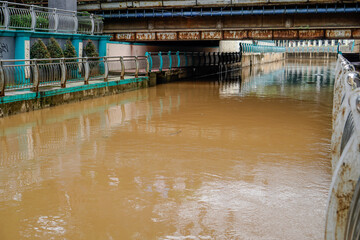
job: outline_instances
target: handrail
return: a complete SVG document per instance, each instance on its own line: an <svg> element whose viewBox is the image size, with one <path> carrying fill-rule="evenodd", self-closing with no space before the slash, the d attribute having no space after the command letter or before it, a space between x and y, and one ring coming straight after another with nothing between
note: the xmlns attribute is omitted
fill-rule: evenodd
<svg viewBox="0 0 360 240"><path fill-rule="evenodd" d="M37 93L40 86L59 86L65 88L68 82L82 82L86 85L92 80L99 80L108 81L109 78L113 79L124 79L126 75L132 75L137 77L141 74L147 76L149 71L148 58L144 56L125 56L123 57L116 56L112 57L87 57L65 58L28 59L4 60L0 60L0 96L4 96L7 91L22 89L31 89Z"/></svg>
<svg viewBox="0 0 360 240"><path fill-rule="evenodd" d="M160 52L146 52L144 57L148 57L149 61L149 72L156 71L162 71L166 69L170 70L174 68L189 67L193 67L210 66L226 64L241 62L242 54L241 52L229 52L223 53L215 52L211 53L199 52L175 52L170 51L166 52Z"/></svg>
<svg viewBox="0 0 360 240"><path fill-rule="evenodd" d="M68 33L91 34L91 35L103 33L103 21L101 17L92 14L73 11L38 6L4 1L0 1L0 28L9 29L17 29L35 31L42 31L55 32Z"/></svg>
<svg viewBox="0 0 360 240"><path fill-rule="evenodd" d="M150 72L157 71L170 70L176 68L199 67L204 67L228 64L241 62L242 53L238 52L219 53L217 52L212 53L198 52L172 52L162 52L148 53L144 56L127 56L93 57L59 58L33 59L0 60L0 96L4 96L7 91L22 89L31 89L36 92L39 91L39 87L46 86L60 86L65 89L68 82L82 82L86 85L93 80L98 80L109 81L107 80L125 79L125 76L133 76L136 78L140 75L148 76Z"/></svg>
<svg viewBox="0 0 360 240"><path fill-rule="evenodd" d="M359 226L356 223L358 211L355 209L359 207L358 202L359 196L355 186L359 184L360 169L358 166L360 139L360 74L351 62L350 62L339 53L335 71L334 94L332 120L332 134L331 145L332 171L333 175L331 181L327 206L325 234L325 239L336 239L340 236L346 239L356 239L354 228Z"/></svg>

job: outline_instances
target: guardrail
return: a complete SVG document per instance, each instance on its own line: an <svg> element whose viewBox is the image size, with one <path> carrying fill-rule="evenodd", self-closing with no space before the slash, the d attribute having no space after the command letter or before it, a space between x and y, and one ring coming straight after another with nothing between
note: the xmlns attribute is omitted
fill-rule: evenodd
<svg viewBox="0 0 360 240"><path fill-rule="evenodd" d="M149 58L149 71L152 72L157 71L170 70L175 68L188 67L192 67L211 66L224 64L228 64L237 62L241 62L242 52L207 52L209 53L201 52L170 52L148 52L144 55Z"/></svg>
<svg viewBox="0 0 360 240"><path fill-rule="evenodd" d="M146 53L146 56L123 56L101 57L68 58L48 59L14 60L0 60L0 96L4 96L7 91L23 89L31 89L38 93L39 87L46 86L60 86L64 88L68 82L82 82L89 85L89 81L98 80L96 81L121 80L128 76L138 77L139 75L143 75L147 76L151 71L162 71L178 68L211 66L241 62L241 53L225 53L213 52L209 53L201 52L168 52L164 53L160 52L152 53Z"/></svg>
<svg viewBox="0 0 360 240"><path fill-rule="evenodd" d="M258 45L246 43L240 43L240 51L242 51L244 53L262 53L281 52L285 52L287 48L283 47L276 46Z"/></svg>
<svg viewBox="0 0 360 240"><path fill-rule="evenodd" d="M103 31L103 21L101 17L92 14L63 10L59 9L42 7L38 6L23 4L0 1L1 8L0 9L0 27L7 30L10 29L16 29L36 31L43 31L65 33L96 34L101 34Z"/></svg>
<svg viewBox="0 0 360 240"><path fill-rule="evenodd" d="M4 96L7 91L23 89L33 89L33 91L38 92L40 86L60 86L65 89L67 82L84 82L85 85L94 80L102 81L106 81L110 78L113 80L120 80L125 78L125 75L137 77L140 75L148 75L149 71L148 61L147 57L119 56L114 57L96 57L48 59L16 60L0 60L0 96Z"/></svg>
<svg viewBox="0 0 360 240"><path fill-rule="evenodd" d="M334 96L333 103L333 130L331 142L332 168L333 174L332 181L329 193L329 198L327 210L325 239L329 240L342 239L358 239L359 235L360 224L358 216L360 215L360 166L359 162L360 156L359 152L360 144L360 75L352 64L339 53L337 64L335 70Z"/></svg>
<svg viewBox="0 0 360 240"><path fill-rule="evenodd" d="M299 52L309 52L309 53L313 52L330 53L336 53L337 51L337 46L300 46L296 47L286 47L286 52L294 53Z"/></svg>

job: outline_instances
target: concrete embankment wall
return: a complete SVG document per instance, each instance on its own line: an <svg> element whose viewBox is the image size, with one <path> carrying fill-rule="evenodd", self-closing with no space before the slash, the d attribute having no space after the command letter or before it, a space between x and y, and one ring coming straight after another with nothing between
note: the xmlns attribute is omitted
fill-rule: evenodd
<svg viewBox="0 0 360 240"><path fill-rule="evenodd" d="M337 53L316 52L289 52L287 53L286 54L286 58L290 58L305 59L321 59L332 58L336 59L337 57Z"/></svg>
<svg viewBox="0 0 360 240"><path fill-rule="evenodd" d="M284 53L244 53L242 57L242 61L241 65L242 67L255 66L255 65L267 63L280 61L285 60L286 54Z"/></svg>

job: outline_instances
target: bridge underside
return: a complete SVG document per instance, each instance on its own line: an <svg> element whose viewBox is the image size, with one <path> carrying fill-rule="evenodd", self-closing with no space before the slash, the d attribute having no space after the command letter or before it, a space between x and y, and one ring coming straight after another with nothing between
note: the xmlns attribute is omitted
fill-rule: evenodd
<svg viewBox="0 0 360 240"><path fill-rule="evenodd" d="M206 17L194 17L186 18L182 17L166 18L107 18L105 22L105 33L113 34L113 40L124 41L174 41L179 40L183 41L206 40L232 40L253 39L257 40L318 39L360 39L360 15L356 13L337 14L320 14L270 15L238 16Z"/></svg>

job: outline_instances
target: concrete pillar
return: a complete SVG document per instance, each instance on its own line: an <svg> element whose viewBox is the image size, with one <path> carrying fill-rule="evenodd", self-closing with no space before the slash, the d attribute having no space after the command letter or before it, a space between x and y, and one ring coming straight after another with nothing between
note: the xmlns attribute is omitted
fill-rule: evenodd
<svg viewBox="0 0 360 240"><path fill-rule="evenodd" d="M108 37L101 37L103 38L99 39L99 55L100 57L105 56L107 56L107 49Z"/></svg>
<svg viewBox="0 0 360 240"><path fill-rule="evenodd" d="M74 46L77 53L78 58L79 57L83 57L83 41L80 37L76 37L72 39L72 43Z"/></svg>
<svg viewBox="0 0 360 240"><path fill-rule="evenodd" d="M18 33L16 34L15 43L15 59L30 59L30 34L28 33Z"/></svg>
<svg viewBox="0 0 360 240"><path fill-rule="evenodd" d="M48 0L48 5L50 8L65 9L63 10L77 11L77 0Z"/></svg>

